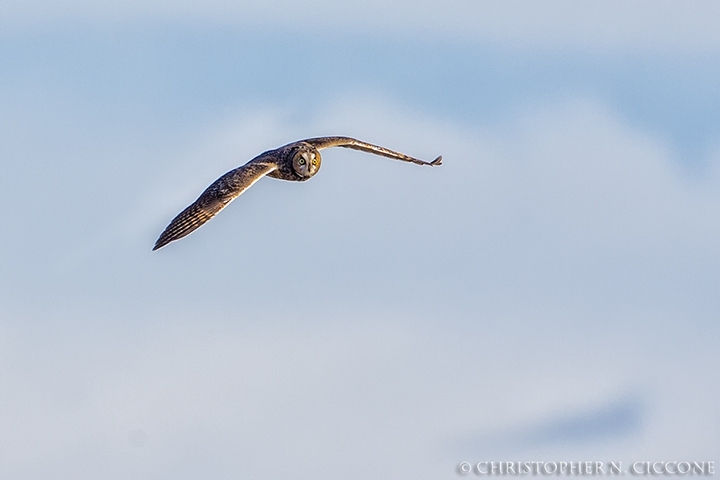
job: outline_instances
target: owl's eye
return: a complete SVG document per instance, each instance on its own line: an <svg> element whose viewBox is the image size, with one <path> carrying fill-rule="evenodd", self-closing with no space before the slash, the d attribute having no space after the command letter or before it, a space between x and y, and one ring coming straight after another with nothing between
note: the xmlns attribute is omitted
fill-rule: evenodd
<svg viewBox="0 0 720 480"><path fill-rule="evenodd" d="M300 158L298 162L300 166L301 165L305 165L306 161L304 158Z"/></svg>
<svg viewBox="0 0 720 480"><path fill-rule="evenodd" d="M318 162L317 159L313 159L312 161L312 165L315 166L317 166Z"/></svg>

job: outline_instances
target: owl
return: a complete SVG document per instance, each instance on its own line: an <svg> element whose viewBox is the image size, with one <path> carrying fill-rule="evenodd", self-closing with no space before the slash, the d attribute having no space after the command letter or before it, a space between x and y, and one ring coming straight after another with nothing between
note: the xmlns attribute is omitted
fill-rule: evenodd
<svg viewBox="0 0 720 480"><path fill-rule="evenodd" d="M345 147L421 165L438 166L442 163L441 155L431 162L422 161L404 154L348 137L319 137L294 142L260 154L244 165L228 172L214 182L190 205L173 219L161 234L152 249L156 250L191 233L209 220L262 177L269 176L277 179L302 182L311 178L319 171L322 159L319 150L331 147Z"/></svg>

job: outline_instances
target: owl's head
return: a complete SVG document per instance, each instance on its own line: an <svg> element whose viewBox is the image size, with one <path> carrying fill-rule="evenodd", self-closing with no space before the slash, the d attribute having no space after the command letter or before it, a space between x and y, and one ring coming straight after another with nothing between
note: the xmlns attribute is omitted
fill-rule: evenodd
<svg viewBox="0 0 720 480"><path fill-rule="evenodd" d="M303 142L297 149L294 154L292 164L295 171L301 178L309 178L316 174L321 165L321 157L319 151L313 146Z"/></svg>

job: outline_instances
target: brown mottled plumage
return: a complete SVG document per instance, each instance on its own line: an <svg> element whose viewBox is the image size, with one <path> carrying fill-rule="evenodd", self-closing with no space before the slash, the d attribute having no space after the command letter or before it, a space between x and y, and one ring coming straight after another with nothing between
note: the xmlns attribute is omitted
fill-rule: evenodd
<svg viewBox="0 0 720 480"><path fill-rule="evenodd" d="M378 146L347 137L320 137L294 142L276 149L267 151L252 159L248 163L225 174L209 186L194 203L189 206L173 219L157 240L153 251L187 235L205 223L257 181L265 175L275 178L292 181L306 181L317 173L321 164L321 158L319 150L335 146L349 148L421 165L437 166L442 164L442 156L437 157L433 162L427 162Z"/></svg>

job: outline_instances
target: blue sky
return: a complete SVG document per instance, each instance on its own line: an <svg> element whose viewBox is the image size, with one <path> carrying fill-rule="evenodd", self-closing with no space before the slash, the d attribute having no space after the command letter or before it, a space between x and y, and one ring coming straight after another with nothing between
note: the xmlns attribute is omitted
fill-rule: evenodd
<svg viewBox="0 0 720 480"><path fill-rule="evenodd" d="M717 365L720 180L720 105L717 12L714 2L475 2L345 4L320 0L311 2L177 3L32 2L0 5L0 201L5 226L0 244L0 474L8 478L236 478L241 477L300 478L455 478L458 462L490 460L713 460L720 446ZM352 151L324 150L322 172L305 184L263 179L203 228L157 252L149 251L161 230L215 178L261 152L298 139L322 135L349 135L426 159L444 155L442 168L421 168Z"/></svg>

